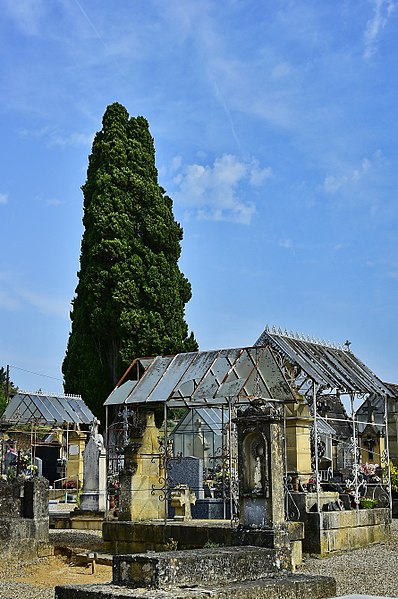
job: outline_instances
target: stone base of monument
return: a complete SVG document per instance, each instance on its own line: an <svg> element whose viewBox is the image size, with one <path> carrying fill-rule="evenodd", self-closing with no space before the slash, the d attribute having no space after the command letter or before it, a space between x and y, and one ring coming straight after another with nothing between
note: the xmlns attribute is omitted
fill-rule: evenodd
<svg viewBox="0 0 398 599"><path fill-rule="evenodd" d="M132 599L145 598L182 599L204 599L210 596L214 599L295 599L300 596L309 596L313 599L333 598L337 589L334 578L319 576L296 575L281 570L276 550L257 547L230 547L195 550L113 556L113 583L98 585L86 585L55 587L55 599L115 599L128 597Z"/></svg>
<svg viewBox="0 0 398 599"><path fill-rule="evenodd" d="M304 535L303 523L297 522L287 522L271 529L232 527L230 522L226 521L192 520L188 522L164 521L159 521L140 522L118 521L105 521L102 528L104 545L106 551L112 554L119 554L136 553L146 551L163 551L175 548L187 550L206 547L210 545L228 547L233 546L254 545L264 548L283 548L284 560L290 563L285 567L292 570L301 563L301 541Z"/></svg>
<svg viewBox="0 0 398 599"><path fill-rule="evenodd" d="M73 529L94 530L102 530L102 526L105 518L105 511L75 510L70 512L69 517L69 528Z"/></svg>
<svg viewBox="0 0 398 599"><path fill-rule="evenodd" d="M321 511L317 513L317 494L295 492L290 494L289 500L294 502L294 509L290 503L289 511L297 511L300 519L304 524L305 534L303 542L303 551L307 553L315 553L325 556L335 552L345 551L363 547L376 543L382 543L387 541L390 535L390 528L391 518L389 509L380 507L369 509L345 509L334 511L328 511L328 504L335 503L339 497L338 493L330 492L323 492L319 494Z"/></svg>

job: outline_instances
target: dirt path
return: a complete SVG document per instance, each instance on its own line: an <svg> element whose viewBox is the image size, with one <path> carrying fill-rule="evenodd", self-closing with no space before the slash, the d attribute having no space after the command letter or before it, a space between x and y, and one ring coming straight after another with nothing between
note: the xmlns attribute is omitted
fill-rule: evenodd
<svg viewBox="0 0 398 599"><path fill-rule="evenodd" d="M63 556L52 556L54 557L43 558L37 563L26 566L18 572L13 572L10 577L3 573L2 580L16 581L36 586L48 588L53 588L57 585L64 584L89 584L112 581L112 566L95 564L95 572L93 575L91 564L85 565L75 565L67 558Z"/></svg>

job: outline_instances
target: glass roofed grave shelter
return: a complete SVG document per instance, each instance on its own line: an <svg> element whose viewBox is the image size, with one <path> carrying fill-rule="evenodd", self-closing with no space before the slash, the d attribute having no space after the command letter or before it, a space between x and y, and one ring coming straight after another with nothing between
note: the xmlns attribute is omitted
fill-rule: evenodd
<svg viewBox="0 0 398 599"><path fill-rule="evenodd" d="M88 436L92 430L95 418L80 396L68 395L56 395L20 391L12 397L0 419L1 449L0 464L1 474L26 474L36 466L48 480L51 486L62 490L66 489L72 492L81 486L83 479L83 463L82 454Z"/></svg>
<svg viewBox="0 0 398 599"><path fill-rule="evenodd" d="M267 327L255 344L262 347L266 346L271 348L284 375L297 401L296 405L286 411L288 433L290 417L297 418L300 406L304 400L309 409L306 418L312 418L311 433L312 458L311 467L318 476L325 463L325 448L321 438L326 423L335 431L332 435L332 462L328 469L327 478L343 481L348 478L360 483L363 462L371 460L382 468L388 468L390 452L390 443L395 453L397 446L396 425L393 431L391 413L398 404L398 386L385 383L350 350L350 341L340 346L279 329ZM389 435L385 434L389 418ZM366 444L369 435L369 442L366 450ZM354 410L361 404L360 410ZM370 432L370 424L374 428Z"/></svg>
<svg viewBox="0 0 398 599"><path fill-rule="evenodd" d="M199 458L203 461L203 466L205 470L205 477L208 478L221 469L222 464L221 462L226 445L228 414L228 410L222 407L211 408L206 407L202 408L193 408L186 411L185 414L171 432L171 436L173 444L173 452L174 456L180 455L186 457L191 456Z"/></svg>
<svg viewBox="0 0 398 599"><path fill-rule="evenodd" d="M125 467L125 449L129 445L137 430L136 413L154 411L162 440L164 465L162 472L168 473L174 461L194 456L203 460L205 478L216 473L218 483L217 496L231 503L234 495L236 500L238 471L235 420L239 408L258 401L281 405L295 400L270 347L251 347L188 353L135 360L115 389L105 402L107 417L107 442L109 465L109 472L114 475ZM170 491L161 472L159 478L159 486L165 498ZM232 513L231 505L222 513Z"/></svg>

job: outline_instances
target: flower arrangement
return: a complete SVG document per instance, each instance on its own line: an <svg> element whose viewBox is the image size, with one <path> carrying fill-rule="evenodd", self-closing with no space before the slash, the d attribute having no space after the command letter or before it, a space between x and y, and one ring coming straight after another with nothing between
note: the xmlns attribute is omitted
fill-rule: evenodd
<svg viewBox="0 0 398 599"><path fill-rule="evenodd" d="M63 484L63 488L66 489L76 489L76 482L73 480L66 480Z"/></svg>
<svg viewBox="0 0 398 599"><path fill-rule="evenodd" d="M109 501L109 505L111 509L118 508L119 504L120 488L120 483L118 478L112 476L108 478L108 489Z"/></svg>
<svg viewBox="0 0 398 599"><path fill-rule="evenodd" d="M38 473L38 466L34 464L30 464L27 466L28 476L36 476Z"/></svg>
<svg viewBox="0 0 398 599"><path fill-rule="evenodd" d="M360 463L359 472L368 477L380 479L376 475L377 467L378 469L380 465L371 463L371 465L368 462L361 464Z"/></svg>
<svg viewBox="0 0 398 599"><path fill-rule="evenodd" d="M391 491L395 493L398 493L398 467L395 467L393 463L390 460L390 473L391 487Z"/></svg>

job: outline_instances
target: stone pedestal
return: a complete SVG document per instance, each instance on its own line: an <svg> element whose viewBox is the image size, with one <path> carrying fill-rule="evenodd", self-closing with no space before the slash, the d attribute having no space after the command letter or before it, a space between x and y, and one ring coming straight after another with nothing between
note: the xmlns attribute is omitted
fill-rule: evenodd
<svg viewBox="0 0 398 599"><path fill-rule="evenodd" d="M304 482L312 475L310 433L313 420L308 405L302 401L300 402L293 402L286 405L286 435L287 471L290 473L296 473Z"/></svg>

